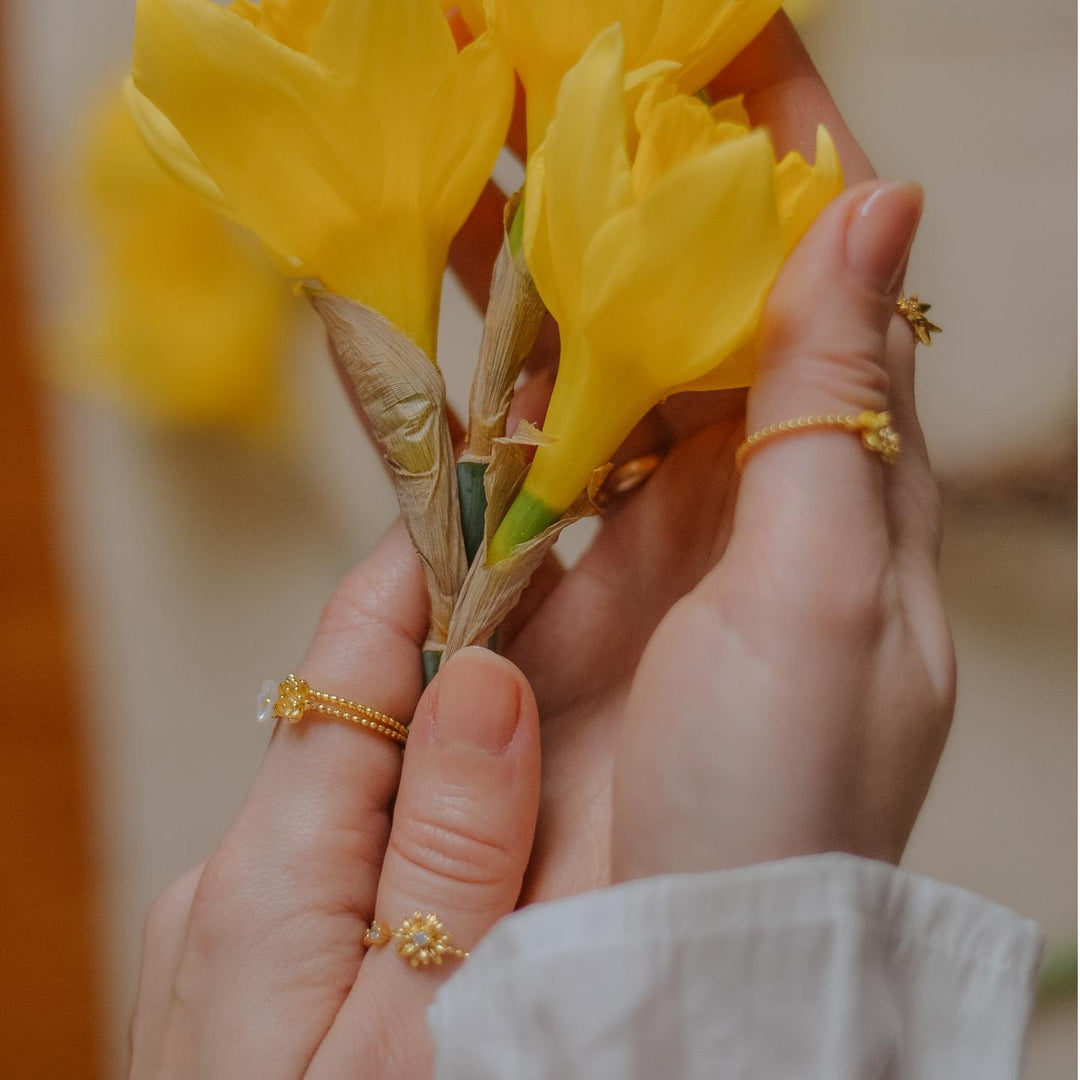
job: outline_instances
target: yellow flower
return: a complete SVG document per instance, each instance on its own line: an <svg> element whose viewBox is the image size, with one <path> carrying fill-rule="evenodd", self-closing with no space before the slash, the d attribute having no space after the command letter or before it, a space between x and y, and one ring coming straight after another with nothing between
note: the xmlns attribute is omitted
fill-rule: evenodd
<svg viewBox="0 0 1080 1080"><path fill-rule="evenodd" d="M57 378L65 384L109 396L140 417L171 426L233 425L258 431L278 416L278 360L294 300L252 241L164 171L147 150L119 94L115 92L99 105L88 123L79 183L95 235L94 297L61 342L62 351L55 366Z"/></svg>
<svg viewBox="0 0 1080 1080"><path fill-rule="evenodd" d="M555 110L558 89L564 73L576 63L599 32L617 22L622 25L628 71L660 61L674 61L682 66L678 74L679 87L690 93L698 91L749 44L781 6L781 0L487 0L488 9L496 14L496 34L505 41L526 92L529 153L542 142ZM480 0L464 0L457 5L472 28L482 24Z"/></svg>
<svg viewBox="0 0 1080 1080"><path fill-rule="evenodd" d="M140 127L164 162L253 231L296 276L319 278L329 290L378 310L434 358L440 287L449 244L478 197L506 132L514 89L510 67L487 33L459 53L438 0L238 0L226 7L209 0L138 0L133 69L135 107Z"/></svg>
<svg viewBox="0 0 1080 1080"><path fill-rule="evenodd" d="M494 538L489 562L558 519L647 411L669 394L711 377L713 385L746 386L753 374L741 351L754 334L763 302L783 260L821 208L842 188L841 168L830 137L819 128L816 166L790 154L777 164L767 133L751 129L738 99L709 108L697 98L678 92L666 75L649 79L633 113L636 148L630 154L621 31L617 25L601 34L563 81L556 117L543 144L529 162L526 184L525 253L539 292L559 324L562 347L559 371L543 430L552 442L539 447L522 491ZM728 371L724 362L736 355L741 362Z"/></svg>

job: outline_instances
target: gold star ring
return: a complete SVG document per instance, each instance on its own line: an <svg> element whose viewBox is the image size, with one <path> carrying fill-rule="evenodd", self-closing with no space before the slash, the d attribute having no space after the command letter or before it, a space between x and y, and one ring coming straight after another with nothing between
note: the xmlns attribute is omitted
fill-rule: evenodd
<svg viewBox="0 0 1080 1080"><path fill-rule="evenodd" d="M932 345L932 334L941 333L942 329L929 320L926 313L931 309L932 305L921 301L916 293L901 298L897 302L897 310L909 323L918 341L928 347Z"/></svg>
<svg viewBox="0 0 1080 1080"><path fill-rule="evenodd" d="M469 953L452 945L450 934L436 914L416 911L392 931L386 923L374 921L364 935L363 944L367 947L378 947L393 941L396 952L413 968L441 965L445 957L461 959L468 958Z"/></svg>

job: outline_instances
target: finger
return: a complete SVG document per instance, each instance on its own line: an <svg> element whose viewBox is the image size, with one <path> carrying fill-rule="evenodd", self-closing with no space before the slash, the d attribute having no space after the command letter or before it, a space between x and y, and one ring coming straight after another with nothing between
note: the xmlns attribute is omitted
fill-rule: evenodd
<svg viewBox="0 0 1080 1080"><path fill-rule="evenodd" d="M437 913L456 948L473 948L497 920L515 909L534 835L540 784L539 721L531 690L521 673L508 661L477 647L455 654L425 693L413 724L378 894L377 918L394 928L416 912ZM355 987L308 1074L313 1079L339 1075L340 1061L358 1061L356 1075L425 1075L431 1061L424 1016L437 986L464 961L447 957L441 964L411 967L392 942L368 951ZM389 1014L402 1019L392 1061L365 1061L364 1033L370 1017Z"/></svg>
<svg viewBox="0 0 1080 1080"><path fill-rule="evenodd" d="M530 686L512 663L483 649L473 647L450 661L424 698L407 752L378 893L376 916L395 925L415 910L438 911L462 948L471 948L496 921L515 907L533 838L539 795L539 722ZM413 972L389 949L369 954L364 967L399 975L402 986L414 986Z"/></svg>
<svg viewBox="0 0 1080 1080"><path fill-rule="evenodd" d="M193 899L205 862L192 868L171 884L157 897L149 911L144 928L138 995L131 1026L131 1060L129 1080L145 1080L157 1076L173 997L174 982L179 968Z"/></svg>
<svg viewBox="0 0 1080 1080"><path fill-rule="evenodd" d="M893 376L885 347L900 277L921 214L922 194L917 185L870 183L842 195L826 209L790 258L767 300L759 341L758 373L747 402L747 431L755 432L797 417L888 410ZM737 505L736 540L771 552L771 565L782 565L797 573L863 553L877 560L889 543L884 497L885 468L878 456L866 451L855 434L834 429L799 433L764 441L747 459Z"/></svg>
<svg viewBox="0 0 1080 1080"><path fill-rule="evenodd" d="M234 823L205 868L195 895L164 1057L178 1073L206 1077L252 1075L268 1078L299 1076L355 978L362 952L361 937L373 907L381 860L389 830L389 809L401 768L399 745L353 724L309 713L299 724L280 723L255 782ZM420 567L400 523L339 589L324 612L300 674L312 686L407 720L421 691L420 643L426 630L427 606Z"/></svg>
<svg viewBox="0 0 1080 1080"><path fill-rule="evenodd" d="M886 496L897 547L921 566L935 574L942 537L940 497L931 469L927 448L917 413L915 393L916 347L911 325L897 313L890 324L887 341L887 354L892 386L890 405L895 427L901 436L903 452L896 463Z"/></svg>
<svg viewBox="0 0 1080 1080"><path fill-rule="evenodd" d="M843 164L848 185L853 185L875 177L874 169L847 126L787 15L781 11L774 17L755 41L709 85L709 93L716 99L743 94L746 108L754 124L768 127L778 152L797 151L811 159L814 153L817 125L824 124L831 134Z"/></svg>

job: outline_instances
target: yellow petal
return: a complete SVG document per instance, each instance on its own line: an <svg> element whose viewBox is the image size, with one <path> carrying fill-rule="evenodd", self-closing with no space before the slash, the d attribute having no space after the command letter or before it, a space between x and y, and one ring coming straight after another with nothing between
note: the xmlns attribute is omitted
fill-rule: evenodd
<svg viewBox="0 0 1080 1080"><path fill-rule="evenodd" d="M442 7L447 14L451 14L455 11L459 12L473 35L477 38L486 29L487 21L484 0L441 0Z"/></svg>
<svg viewBox="0 0 1080 1080"><path fill-rule="evenodd" d="M597 235L589 251L584 274L596 284L586 313L585 332L593 347L634 370L661 392L699 376L744 343L757 318L763 298L781 263L782 251L772 186L773 155L767 135L761 130L711 149L667 174L638 206L612 219Z"/></svg>
<svg viewBox="0 0 1080 1080"><path fill-rule="evenodd" d="M734 97L722 100L712 105L710 109L710 115L715 123L725 123L732 124L748 130L751 126L750 118L744 106L742 94Z"/></svg>
<svg viewBox="0 0 1080 1080"><path fill-rule="evenodd" d="M607 461L648 408L676 387L700 377L747 342L757 323L764 297L781 263L781 241L772 186L773 158L767 135L761 131L710 149L665 175L640 205L619 212L597 233L587 253L583 277L590 285L580 338L567 326L557 381L544 424L544 432L556 441L538 450L524 488L533 499L562 510L584 489L593 470Z"/></svg>
<svg viewBox="0 0 1080 1080"><path fill-rule="evenodd" d="M530 155L544 140L548 125L555 114L558 91L562 77L579 59L600 32L616 23L621 25L629 69L639 67L653 60L679 60L678 56L668 54L646 55L646 47L655 30L664 0L495 0L499 36L507 45L515 68L525 88L529 149Z"/></svg>
<svg viewBox="0 0 1080 1080"><path fill-rule="evenodd" d="M711 8L714 15L692 55L687 57L679 78L680 87L692 94L703 87L753 41L781 7L781 0L730 0L718 8L714 0L685 0L682 4L665 6L665 22L658 33L654 48L662 48L666 39L678 39L680 21L689 22L706 19Z"/></svg>
<svg viewBox="0 0 1080 1080"><path fill-rule="evenodd" d="M755 350L751 344L740 349L701 377L673 388L672 393L693 392L706 392L739 389L752 385L756 371L757 361Z"/></svg>
<svg viewBox="0 0 1080 1080"><path fill-rule="evenodd" d="M504 143L513 104L514 85L512 68L490 34L485 34L462 50L440 88L436 89L427 112L427 130L421 134L421 145L428 149L420 170L424 186L423 201L432 207L435 219L441 223L444 243L448 243L464 222L490 174L492 164Z"/></svg>
<svg viewBox="0 0 1080 1080"><path fill-rule="evenodd" d="M717 123L710 108L695 97L677 93L670 79L659 78L647 89L635 112L635 122L640 134L632 172L632 186L635 200L640 200L668 172L712 147L744 134L747 126L725 121Z"/></svg>
<svg viewBox="0 0 1080 1080"><path fill-rule="evenodd" d="M303 52L309 51L319 24L325 12L328 0L231 0L230 11L250 22L262 31L288 47Z"/></svg>
<svg viewBox="0 0 1080 1080"><path fill-rule="evenodd" d="M558 318L574 322L582 289L582 271L586 250L594 234L611 215L630 202L630 167L626 145L626 119L623 95L623 46L621 30L615 25L599 35L574 69L567 73L559 93L559 117L551 124L545 144L545 180L542 186L549 263L542 259L530 264L541 296ZM537 225L528 223L530 213L537 214L536 198L526 199L525 257L530 258L530 238L535 238Z"/></svg>
<svg viewBox="0 0 1080 1080"><path fill-rule="evenodd" d="M812 167L796 152L789 153L776 167L777 201L783 230L785 254L792 251L820 211L843 190L844 184L842 165L834 143L825 127L820 124L817 130L815 163Z"/></svg>
<svg viewBox="0 0 1080 1080"><path fill-rule="evenodd" d="M381 158L380 138L367 104L355 93L347 97L327 80L317 62L278 43L223 7L203 0L139 0L133 70L135 86L171 119L243 222L281 256L318 269L327 287L353 295L348 265L356 253L343 250L359 243L352 210L359 188L373 204L380 198L381 169L371 166ZM365 168L347 160L351 146L362 145L368 157Z"/></svg>
<svg viewBox="0 0 1080 1080"><path fill-rule="evenodd" d="M223 194L190 147L167 117L135 87L133 80L129 76L123 84L123 96L132 119L147 148L165 169L184 185L199 195L220 213L231 216L231 211Z"/></svg>

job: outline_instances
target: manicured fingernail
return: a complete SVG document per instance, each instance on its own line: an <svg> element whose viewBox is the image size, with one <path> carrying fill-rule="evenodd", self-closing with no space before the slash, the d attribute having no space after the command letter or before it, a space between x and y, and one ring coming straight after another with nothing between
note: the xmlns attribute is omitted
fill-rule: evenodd
<svg viewBox="0 0 1080 1080"><path fill-rule="evenodd" d="M922 213L923 193L922 187L914 182L885 184L875 189L855 210L847 226L847 258L849 266L874 288L890 298L899 287L901 275Z"/></svg>
<svg viewBox="0 0 1080 1080"><path fill-rule="evenodd" d="M502 753L511 742L518 723L520 708L520 690L511 665L485 649L473 647L456 654L439 674L435 721L435 732L439 741L449 744L469 744L491 753Z"/></svg>

